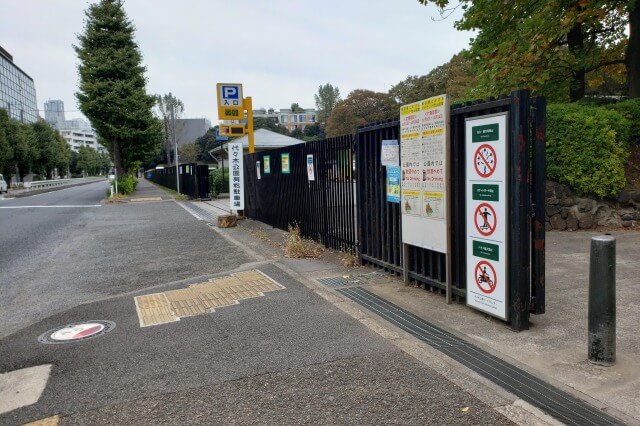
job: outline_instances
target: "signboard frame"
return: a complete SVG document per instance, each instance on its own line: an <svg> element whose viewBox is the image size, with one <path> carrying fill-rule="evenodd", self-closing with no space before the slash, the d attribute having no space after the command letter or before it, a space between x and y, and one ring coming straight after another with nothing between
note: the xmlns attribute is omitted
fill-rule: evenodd
<svg viewBox="0 0 640 426"><path fill-rule="evenodd" d="M238 83L217 83L216 87L218 110L218 118L222 120L241 120L245 118L244 109L244 101L242 84Z"/></svg>
<svg viewBox="0 0 640 426"><path fill-rule="evenodd" d="M467 290L466 305L509 322L510 302L509 233L510 219L509 215L510 175L510 120L509 111L492 114L465 118L465 163L466 174L465 181L466 229L465 233L466 251L466 284ZM475 217L478 215L488 215L483 218ZM487 225L484 229L479 223ZM476 276L479 269L480 275ZM487 217L493 214L493 218Z"/></svg>
<svg viewBox="0 0 640 426"><path fill-rule="evenodd" d="M244 210L244 188L243 147L242 142L229 142L228 145L229 160L230 164L229 173L229 189L230 193L229 199L231 210Z"/></svg>

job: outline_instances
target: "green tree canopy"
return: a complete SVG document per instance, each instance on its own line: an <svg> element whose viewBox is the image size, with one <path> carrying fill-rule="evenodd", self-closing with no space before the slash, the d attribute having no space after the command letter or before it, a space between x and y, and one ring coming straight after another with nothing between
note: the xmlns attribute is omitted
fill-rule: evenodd
<svg viewBox="0 0 640 426"><path fill-rule="evenodd" d="M453 101L461 101L468 97L468 93L476 85L476 78L472 70L472 62L461 53L453 56L449 62L435 68L426 75L418 76L409 76L403 81L392 87L388 92L402 104L412 103L420 100L446 93L451 96Z"/></svg>
<svg viewBox="0 0 640 426"><path fill-rule="evenodd" d="M198 144L196 142L187 143L183 144L178 147L178 155L180 163L194 163L198 160L200 152Z"/></svg>
<svg viewBox="0 0 640 426"><path fill-rule="evenodd" d="M337 103L327 121L326 128L326 135L329 137L355 133L357 126L373 122L396 118L399 116L399 107L393 96L387 93L381 93L368 90L357 89L353 91L343 100Z"/></svg>
<svg viewBox="0 0 640 426"><path fill-rule="evenodd" d="M80 61L78 68L80 80L79 90L76 94L81 111L89 118L93 126L104 140L105 147L109 150L119 174L132 170L141 162L157 153L162 142L161 123L153 117L152 109L156 101L154 97L146 93L145 69L142 63L142 58L134 38L134 26L125 13L121 0L102 0L98 3L90 5L87 11L84 32L78 37L79 45L74 47Z"/></svg>
<svg viewBox="0 0 640 426"><path fill-rule="evenodd" d="M164 148L165 152L173 152L174 148L173 143L173 134L176 129L174 129L174 120L180 118L184 111L184 103L170 92L168 94L155 96L157 114L162 122L163 126L163 134Z"/></svg>
<svg viewBox="0 0 640 426"><path fill-rule="evenodd" d="M341 99L338 87L334 87L329 82L324 85L319 85L318 92L315 96L315 103L316 105L318 122L325 123L327 119L331 114L332 111L335 106Z"/></svg>
<svg viewBox="0 0 640 426"><path fill-rule="evenodd" d="M507 92L520 87L527 87L538 93L554 98L577 100L584 96L591 74L604 71L614 79L622 67L627 67L621 74L627 81L629 97L640 96L640 35L640 8L637 0L551 0L542 2L535 0L507 0L503 2L488 0L462 0L459 5L464 9L463 18L455 24L459 30L475 30L479 33L472 41L468 56L473 59L478 77L476 96L494 95ZM438 7L446 7L450 2L446 0L432 0ZM418 0L425 5L430 0ZM626 32L627 24L630 28L629 37Z"/></svg>

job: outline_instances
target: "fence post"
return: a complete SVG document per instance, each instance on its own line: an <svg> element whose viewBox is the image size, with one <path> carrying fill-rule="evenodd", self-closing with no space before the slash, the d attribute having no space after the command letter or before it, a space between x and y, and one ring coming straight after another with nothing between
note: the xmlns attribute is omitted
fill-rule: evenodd
<svg viewBox="0 0 640 426"><path fill-rule="evenodd" d="M610 235L594 236L591 241L590 260L589 290L588 329L588 357L590 362L597 365L610 366L615 363L616 349L616 300L615 281L616 259L616 239Z"/></svg>

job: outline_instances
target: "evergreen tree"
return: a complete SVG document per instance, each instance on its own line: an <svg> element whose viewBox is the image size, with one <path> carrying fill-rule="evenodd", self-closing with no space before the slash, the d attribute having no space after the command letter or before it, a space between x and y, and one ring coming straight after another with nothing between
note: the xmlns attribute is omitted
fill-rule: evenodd
<svg viewBox="0 0 640 426"><path fill-rule="evenodd" d="M143 161L157 154L162 140L162 124L151 114L156 99L146 93L145 68L142 64L142 57L134 38L134 26L125 13L121 0L103 0L88 7L84 31L79 37L79 45L74 47L80 61L78 68L80 80L79 90L76 94L81 110L90 120L93 126L103 140L104 145L109 151L119 175L133 170Z"/></svg>

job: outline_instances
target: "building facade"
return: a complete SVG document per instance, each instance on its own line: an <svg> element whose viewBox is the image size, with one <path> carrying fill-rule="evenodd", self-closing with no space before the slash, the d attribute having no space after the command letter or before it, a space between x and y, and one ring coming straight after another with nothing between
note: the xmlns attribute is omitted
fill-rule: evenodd
<svg viewBox="0 0 640 426"><path fill-rule="evenodd" d="M316 118L316 109L304 109L304 111L300 111L294 112L290 109L281 109L278 113L280 125L286 127L289 132L291 132L296 129L304 130L306 126L315 124Z"/></svg>
<svg viewBox="0 0 640 426"><path fill-rule="evenodd" d="M63 101L59 100L50 100L45 102L44 106L45 120L51 125L55 128L59 128L60 125L65 121L64 106Z"/></svg>
<svg viewBox="0 0 640 426"><path fill-rule="evenodd" d="M65 119L64 104L62 100L50 100L44 103L45 113L45 119L51 126L59 131L67 143L73 151L77 152L81 146L84 146L92 148L100 153L106 153L107 149L98 143L97 133L93 130L89 122L85 119L79 118L68 120Z"/></svg>
<svg viewBox="0 0 640 426"><path fill-rule="evenodd" d="M0 45L0 108L7 110L11 118L17 120L28 123L32 123L38 121L38 116L35 85L33 79L13 63L13 57L5 50Z"/></svg>

